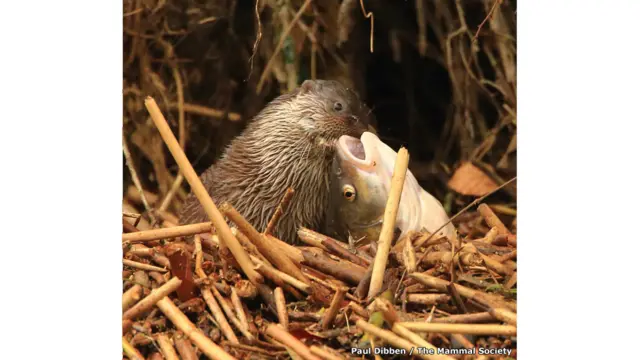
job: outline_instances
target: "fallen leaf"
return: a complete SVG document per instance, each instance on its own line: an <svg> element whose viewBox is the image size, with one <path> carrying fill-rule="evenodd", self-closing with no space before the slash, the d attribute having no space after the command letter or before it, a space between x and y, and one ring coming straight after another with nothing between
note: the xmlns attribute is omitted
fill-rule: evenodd
<svg viewBox="0 0 640 360"><path fill-rule="evenodd" d="M499 186L487 175L483 171L479 169L470 162L466 162L461 165L454 173L448 183L449 188L463 195L482 196L496 189Z"/></svg>
<svg viewBox="0 0 640 360"><path fill-rule="evenodd" d="M176 292L180 301L185 302L191 299L197 295L197 287L194 282L193 275L191 269L191 254L186 249L183 244L172 243L164 247L164 251L170 262L172 275L177 277L182 280L182 283Z"/></svg>

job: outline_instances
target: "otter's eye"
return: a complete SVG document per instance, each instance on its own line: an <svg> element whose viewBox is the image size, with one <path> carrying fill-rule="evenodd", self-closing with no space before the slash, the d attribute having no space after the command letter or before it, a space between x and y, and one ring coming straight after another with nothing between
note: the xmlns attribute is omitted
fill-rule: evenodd
<svg viewBox="0 0 640 360"><path fill-rule="evenodd" d="M338 112L342 111L344 107L342 103L340 102L335 102L333 106L333 109Z"/></svg>
<svg viewBox="0 0 640 360"><path fill-rule="evenodd" d="M343 194L343 196L346 200L351 202L355 200L356 196L356 192L352 185L345 185L342 192Z"/></svg>

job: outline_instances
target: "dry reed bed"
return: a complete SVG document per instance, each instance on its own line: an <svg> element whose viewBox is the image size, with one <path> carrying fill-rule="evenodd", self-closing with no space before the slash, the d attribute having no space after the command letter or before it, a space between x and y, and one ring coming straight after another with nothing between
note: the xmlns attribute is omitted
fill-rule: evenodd
<svg viewBox="0 0 640 360"><path fill-rule="evenodd" d="M201 354L214 359L251 358L286 358L294 355L306 359L350 359L353 347L390 346L400 349L450 347L454 346L516 348L516 305L514 298L517 268L516 236L489 205L479 204L477 211L461 212L453 217L462 233L458 242L424 233L411 233L392 244L393 227L408 163L406 148L399 151L380 239L376 245L371 244L352 251L343 243L305 228L299 229L299 236L307 246L294 247L272 237L268 232L286 211L287 203L295 189L288 189L265 232L260 233L229 204L215 205L207 194L154 100L147 97L146 105L162 138L212 221L176 227L176 217L165 211L155 212L160 227L141 231L136 228L136 214L123 213L123 351L128 358L167 359L197 359ZM448 357L413 353L419 358ZM231 228L225 221L226 216L235 227ZM475 336L473 342L462 334Z"/></svg>
<svg viewBox="0 0 640 360"><path fill-rule="evenodd" d="M451 83L451 108L438 142L434 142L436 160L450 165L461 158L490 174L491 179L477 182L467 195L477 196L502 189L515 199L515 189L494 170L511 170L516 148L515 18L511 1L443 2L415 1L416 31L404 26L404 18L396 16L405 2L385 4L373 1L295 1L279 7L276 2L259 1L249 15L235 10L239 2L143 1L125 1L124 30L125 41L123 150L130 175L123 210L123 350L127 357L152 359L243 358L277 358L336 359L351 358L350 349L357 346L430 347L515 347L516 319L515 297L517 266L515 210L502 204L481 204L482 197L453 217L462 239L456 244L418 232L392 243L391 222L405 165L398 168L380 245L353 250L333 239L304 228L298 234L307 246L291 247L268 234L286 210L287 200L295 189L288 190L267 229L254 229L229 204L213 204L204 194L184 151L196 162L205 154L214 159L244 121L257 112L273 93L291 90L303 68L309 68L309 78L336 78L364 92L364 74L361 66L370 48L382 45L373 41L374 22L388 27L392 60L410 69L402 48L408 45L446 69ZM199 197L212 221L179 227L176 215L185 196L185 179ZM248 20L256 24L251 34L222 32L217 28ZM200 28L211 27L209 39L198 43ZM419 133L416 120L408 119L412 133ZM231 229L222 218L227 217L235 227ZM409 157L400 150L401 164ZM424 99L414 98L408 108ZM482 16L472 21L474 11ZM145 99L150 94L158 103Z"/></svg>

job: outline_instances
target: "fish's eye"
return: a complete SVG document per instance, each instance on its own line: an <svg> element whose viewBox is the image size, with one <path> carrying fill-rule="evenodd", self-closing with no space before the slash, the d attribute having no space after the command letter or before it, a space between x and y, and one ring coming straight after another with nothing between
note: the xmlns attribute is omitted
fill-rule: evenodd
<svg viewBox="0 0 640 360"><path fill-rule="evenodd" d="M342 193L343 193L343 197L348 201L354 201L356 197L356 192L352 185L344 185Z"/></svg>
<svg viewBox="0 0 640 360"><path fill-rule="evenodd" d="M344 108L343 104L340 102L335 102L333 105L333 107L334 111L339 112L343 110Z"/></svg>

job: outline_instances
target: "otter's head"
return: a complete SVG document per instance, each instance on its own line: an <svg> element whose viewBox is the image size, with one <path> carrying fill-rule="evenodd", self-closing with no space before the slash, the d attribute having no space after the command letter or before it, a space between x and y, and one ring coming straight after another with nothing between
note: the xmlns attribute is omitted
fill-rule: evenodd
<svg viewBox="0 0 640 360"><path fill-rule="evenodd" d="M359 138L361 134L369 129L371 111L359 98L356 92L336 81L324 80L306 80L297 90L292 93L292 98L288 102L294 115L292 120L312 137L323 143L334 144L342 135L348 135Z"/></svg>

